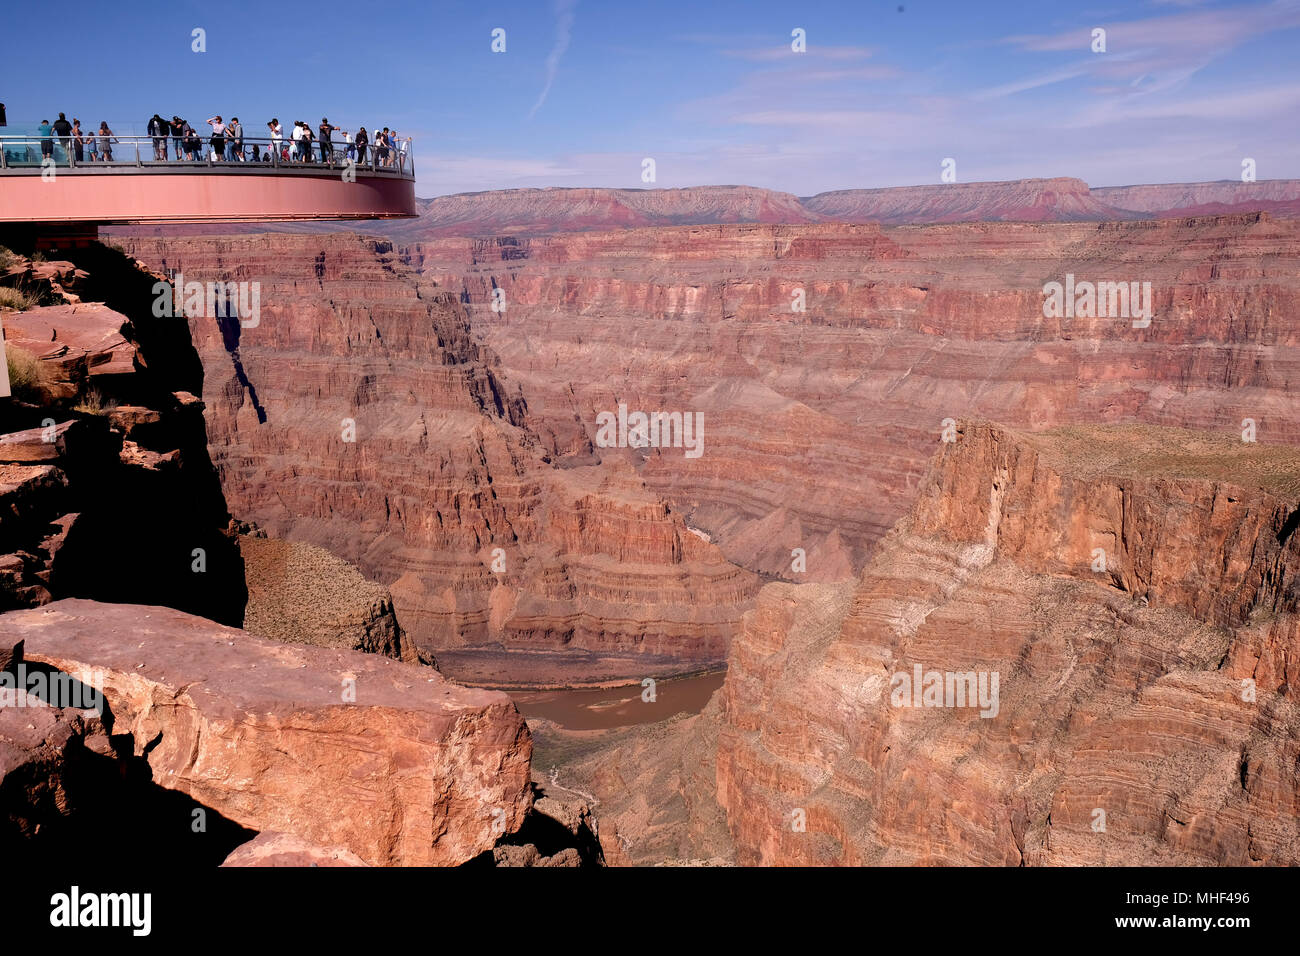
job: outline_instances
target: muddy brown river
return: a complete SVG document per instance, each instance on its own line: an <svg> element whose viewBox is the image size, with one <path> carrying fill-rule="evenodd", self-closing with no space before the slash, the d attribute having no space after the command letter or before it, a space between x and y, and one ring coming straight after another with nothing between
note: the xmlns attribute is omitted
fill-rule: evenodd
<svg viewBox="0 0 1300 956"><path fill-rule="evenodd" d="M655 682L653 702L642 699L647 689L638 684L602 689L527 691L507 691L525 718L539 718L551 721L568 730L604 730L663 720L680 713L699 713L724 680L725 671L705 675Z"/></svg>

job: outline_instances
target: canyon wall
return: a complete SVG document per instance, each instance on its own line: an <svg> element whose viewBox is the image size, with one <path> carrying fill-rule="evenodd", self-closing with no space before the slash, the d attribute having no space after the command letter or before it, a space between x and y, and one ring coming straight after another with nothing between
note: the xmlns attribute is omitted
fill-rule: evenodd
<svg viewBox="0 0 1300 956"><path fill-rule="evenodd" d="M971 414L1036 429L1069 422L1141 422L1240 433L1250 418L1261 442L1300 442L1292 395L1300 382L1300 225L1260 214L1158 221L1058 224L991 223L887 228L846 224L701 226L525 237L443 239L405 247L403 256L426 277L465 300L473 329L527 396L529 423L558 464L621 459L734 562L759 573L795 581L843 581L860 569L872 546L907 509L944 423ZM700 412L704 423L704 454L689 459L678 449L595 449L597 415L623 404L632 410ZM1045 317L1043 286L1077 280L1150 283L1151 319ZM796 571L796 548L805 554L806 570Z"/></svg>
<svg viewBox="0 0 1300 956"><path fill-rule="evenodd" d="M880 222L891 226L984 221L1029 222L1117 221L1265 211L1279 218L1300 216L1300 180L1231 181L1091 187L1075 177L1054 178L834 190L807 197L751 186L702 186L673 189L528 188L462 193L417 200L416 219L373 222L364 231L408 244L446 237L538 236L558 232L597 231L658 226L757 223ZM323 234L356 229L350 222L305 222L272 224L190 224L112 227L111 233L123 236L227 235L265 232Z"/></svg>
<svg viewBox="0 0 1300 956"><path fill-rule="evenodd" d="M817 221L820 217L791 194L747 186L705 186L673 189L548 188L500 190L482 193L458 194L420 201L420 218L390 225L384 233L400 240L451 235L524 234L543 232L712 223L755 222L794 223Z"/></svg>
<svg viewBox="0 0 1300 956"><path fill-rule="evenodd" d="M691 532L626 463L588 458L557 463L523 394L491 350L476 342L457 294L418 280L385 242L341 235L327 238L132 239L130 251L185 283L224 280L259 284L259 318L189 316L188 328L202 362L209 445L231 512L275 537L325 547L391 591L399 622L415 646L454 676L504 683L659 674L718 662L758 584L755 576L725 561L718 549Z"/></svg>
<svg viewBox="0 0 1300 956"><path fill-rule="evenodd" d="M1300 180L1261 180L1252 182L1228 181L1175 184L1153 184L1107 187L1095 187L1091 190L1093 197L1102 203L1146 216L1156 217L1201 215L1261 210L1279 217L1300 215Z"/></svg>
<svg viewBox="0 0 1300 956"><path fill-rule="evenodd" d="M1300 754L1300 715L1296 693L1300 640L1300 455L1295 450L1164 428L1089 426L1026 435L998 425L961 425L954 443L943 443L910 511L888 535L856 583L766 586L734 645L721 701L716 784L741 864L1294 865L1300 861L1300 791L1294 769ZM898 690L916 671L970 675L996 691L990 701Z"/></svg>
<svg viewBox="0 0 1300 956"><path fill-rule="evenodd" d="M892 225L977 221L1072 222L1135 218L1132 214L1108 204L1089 189L1088 184L1076 178L1060 177L1053 179L1033 179L1002 182L955 183L870 189L850 189L821 193L803 200L804 208L828 219L853 222L875 221Z"/></svg>
<svg viewBox="0 0 1300 956"><path fill-rule="evenodd" d="M0 611L37 605L62 597L167 605L233 625L242 623L246 598L243 564L208 450L201 391L202 372L187 334L151 313L155 277L115 251L95 247L75 251L76 262L24 263L14 268L50 275L42 305L2 316L7 350L29 366L29 382L0 411L0 555Z"/></svg>

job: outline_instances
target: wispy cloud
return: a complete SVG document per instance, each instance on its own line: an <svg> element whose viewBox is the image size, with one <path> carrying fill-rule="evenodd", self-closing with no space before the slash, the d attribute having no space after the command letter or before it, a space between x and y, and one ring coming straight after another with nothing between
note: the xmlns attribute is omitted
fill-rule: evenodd
<svg viewBox="0 0 1300 956"><path fill-rule="evenodd" d="M557 19L557 30L556 41L546 60L546 75L545 82L538 99L528 114L530 120L545 101L556 77L560 63L569 45L578 0L556 0L555 8Z"/></svg>
<svg viewBox="0 0 1300 956"><path fill-rule="evenodd" d="M781 46L764 46L755 48L735 49L725 49L720 52L725 56L759 62L788 61L794 56L813 60L844 61L863 60L871 57L877 52L874 48L858 46L810 46L804 53L794 54L788 44Z"/></svg>

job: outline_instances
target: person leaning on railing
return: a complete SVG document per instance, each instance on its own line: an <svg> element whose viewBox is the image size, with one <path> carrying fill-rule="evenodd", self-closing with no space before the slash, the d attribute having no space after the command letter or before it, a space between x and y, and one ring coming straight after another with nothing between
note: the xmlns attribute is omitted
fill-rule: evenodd
<svg viewBox="0 0 1300 956"><path fill-rule="evenodd" d="M40 138L40 144L42 157L42 161L47 158L52 158L53 152L53 148L52 129L48 120L42 120L37 131Z"/></svg>
<svg viewBox="0 0 1300 956"><path fill-rule="evenodd" d="M174 115L168 126L172 139L176 161L181 161L184 151L184 143L185 123L179 116Z"/></svg>
<svg viewBox="0 0 1300 956"><path fill-rule="evenodd" d="M184 127L183 142L185 149L185 158L189 161L197 161L201 159L202 143L197 131L189 124L185 123Z"/></svg>
<svg viewBox="0 0 1300 956"><path fill-rule="evenodd" d="M330 124L327 118L323 117L319 129L319 148L322 163L329 164L332 160L332 133L339 128Z"/></svg>
<svg viewBox="0 0 1300 956"><path fill-rule="evenodd" d="M69 153L70 145L71 124L69 124L64 113L60 112L57 119L52 127L54 132L57 136L62 147L65 161Z"/></svg>
<svg viewBox="0 0 1300 956"><path fill-rule="evenodd" d="M168 123L156 112L147 123L147 133L151 136L155 161L165 161L167 146L166 138L169 128Z"/></svg>

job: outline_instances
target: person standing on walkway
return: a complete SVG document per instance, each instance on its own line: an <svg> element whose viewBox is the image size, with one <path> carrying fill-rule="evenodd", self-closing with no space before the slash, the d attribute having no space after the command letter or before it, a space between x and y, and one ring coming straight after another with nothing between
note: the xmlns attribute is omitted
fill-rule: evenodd
<svg viewBox="0 0 1300 956"><path fill-rule="evenodd" d="M71 124L67 121L64 113L60 112L57 119L53 125L53 132L58 136L60 144L63 150L65 162L70 152L70 142Z"/></svg>
<svg viewBox="0 0 1300 956"><path fill-rule="evenodd" d="M98 134L97 134L99 150L102 161L107 162L112 162L113 158L111 146L115 141L114 134L106 122L101 122Z"/></svg>
<svg viewBox="0 0 1300 956"><path fill-rule="evenodd" d="M201 161L202 144L197 132L187 121L184 125L183 139L185 150L185 158L190 161Z"/></svg>
<svg viewBox="0 0 1300 956"><path fill-rule="evenodd" d="M83 138L83 142L86 148L87 161L93 163L99 161L97 138L93 130L87 130L86 134Z"/></svg>
<svg viewBox="0 0 1300 956"><path fill-rule="evenodd" d="M149 121L147 127L147 132L151 136L155 161L165 161L167 157L167 135L169 128L167 122L156 112Z"/></svg>
<svg viewBox="0 0 1300 956"><path fill-rule="evenodd" d="M231 161L243 161L243 133L242 126L237 117L232 117L228 130L228 135L226 151L226 158Z"/></svg>
<svg viewBox="0 0 1300 956"><path fill-rule="evenodd" d="M226 126L220 114L206 121L212 127L212 135L210 139L210 144L212 151L216 158L223 158L225 147L225 140Z"/></svg>
<svg viewBox="0 0 1300 956"><path fill-rule="evenodd" d="M357 160L358 164L364 164L366 161L366 151L369 140L365 126L362 124L358 129L355 138L355 142L357 153Z"/></svg>
<svg viewBox="0 0 1300 956"><path fill-rule="evenodd" d="M277 118L274 118L267 123L271 144L271 155L277 163L281 160L282 127Z"/></svg>
<svg viewBox="0 0 1300 956"><path fill-rule="evenodd" d="M74 155L76 163L84 163L84 148L85 136L84 132L81 128L79 119L74 118L71 132Z"/></svg>
<svg viewBox="0 0 1300 956"><path fill-rule="evenodd" d="M332 159L332 132L338 128L329 124L328 119L323 117L319 129L319 146L322 163L329 164Z"/></svg>
<svg viewBox="0 0 1300 956"><path fill-rule="evenodd" d="M168 126L172 137L172 142L175 153L175 158L178 162L182 160L184 150L183 146L185 123L180 117L174 115Z"/></svg>
<svg viewBox="0 0 1300 956"><path fill-rule="evenodd" d="M43 119L40 124L37 131L40 138L40 144L42 159L42 163L47 158L52 158L53 154L53 150L52 129L48 120Z"/></svg>

